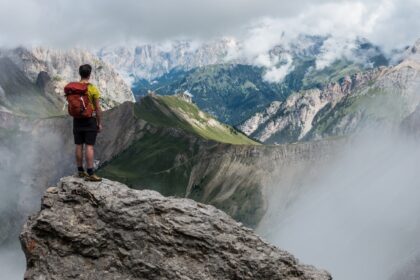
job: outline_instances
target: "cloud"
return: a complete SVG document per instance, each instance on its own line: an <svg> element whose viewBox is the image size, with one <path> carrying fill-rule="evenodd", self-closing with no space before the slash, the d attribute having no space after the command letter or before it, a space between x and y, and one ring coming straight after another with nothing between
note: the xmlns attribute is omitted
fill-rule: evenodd
<svg viewBox="0 0 420 280"><path fill-rule="evenodd" d="M283 169L273 180L273 186L270 190L270 196L267 213L257 231L271 242L299 257L302 261L329 270L335 279L344 279L377 280L388 279L420 252L418 237L420 233L420 205L417 199L420 195L418 165L420 153L420 146L416 140L388 134L371 128L368 133L360 135L341 147L339 154L330 158L330 162L323 166L319 164L312 170L306 170L305 176L299 175L293 180L284 179L285 175Z"/></svg>
<svg viewBox="0 0 420 280"><path fill-rule="evenodd" d="M253 64L268 68L265 79L271 82L280 82L292 68L293 62L291 57L287 58L287 63L278 66L276 59L269 55L271 50L280 43L286 52L290 52L301 34L323 36L327 38L321 48L321 53L316 61L316 69L321 70L328 66L336 60L342 58L360 63L367 63L362 57L355 55L356 45L356 40L365 38L380 46L385 53L391 54L393 49L412 44L420 35L420 19L416 12L420 7L420 1L407 0L402 3L395 0L372 0L363 2L355 1L316 2L316 5L308 5L300 10L296 14L285 17L265 17L248 24L242 36L242 45L237 52L237 57L245 58Z"/></svg>
<svg viewBox="0 0 420 280"><path fill-rule="evenodd" d="M269 82L281 82L286 76L293 68L293 60L290 54L285 53L282 57L282 63L278 66L274 65L270 65L263 76L263 79Z"/></svg>
<svg viewBox="0 0 420 280"><path fill-rule="evenodd" d="M260 44L275 43L284 31L288 33L303 32L312 34L319 33L335 33L351 35L357 34L367 36L381 43L393 46L412 43L419 35L417 30L420 25L420 20L417 13L420 3L416 0L375 0L363 1L301 0L289 1L267 0L256 1L248 0L176 0L157 0L153 1L135 0L114 1L110 0L71 1L61 0L18 0L12 1L0 0L0 43L4 45L29 44L39 44L55 46L96 45L101 46L116 42L143 41L161 41L179 38L207 39L222 36L244 37L251 35L248 31L250 27L253 32L265 32L265 37L252 47L261 48ZM282 32L269 33L280 28ZM394 36L388 36L391 31Z"/></svg>
<svg viewBox="0 0 420 280"><path fill-rule="evenodd" d="M352 51L356 48L355 41L346 40L345 38L329 37L331 38L326 39L323 44L321 50L321 54L317 58L315 64L317 70L321 70L330 65L335 61L343 57L352 60L356 59Z"/></svg>
<svg viewBox="0 0 420 280"><path fill-rule="evenodd" d="M20 280L24 278L24 274L26 266L25 264L26 262L25 257L17 241L16 243L6 247L0 247L0 269L2 272L2 278L10 280Z"/></svg>
<svg viewBox="0 0 420 280"><path fill-rule="evenodd" d="M169 52L171 48L178 47L173 42L179 40L187 40L192 52L204 43L217 41L220 37L229 38L238 43L228 47L226 60L244 61L267 69L264 79L272 82L281 81L294 64L288 56L300 34L326 36L327 40L321 50L322 53L315 64L318 69L324 68L340 57L355 60L352 50L355 38L365 38L390 53L393 49L412 44L420 35L420 18L417 13L420 8L420 0L368 0L364 1L302 0L289 1L269 0L157 0L153 1L139 0L125 0L121 1L105 0L76 1L56 0L0 0L0 46L33 45L63 48L80 47L94 49L113 45L134 46L152 43ZM285 52L277 57L270 51L280 44Z"/></svg>
<svg viewBox="0 0 420 280"><path fill-rule="evenodd" d="M310 5L310 0L297 0L291 5L284 1L268 0L261 1L243 0L207 0L203 1L191 0L160 0L150 1L126 0L122 1L104 0L76 1L56 0L18 0L12 1L0 0L0 29L2 36L2 43L20 44L24 43L69 45L80 44L105 44L116 41L131 40L161 40L180 37L196 37L207 38L211 36L219 36L228 32L234 32L242 26L258 18L266 16L282 17L298 13L301 5Z"/></svg>

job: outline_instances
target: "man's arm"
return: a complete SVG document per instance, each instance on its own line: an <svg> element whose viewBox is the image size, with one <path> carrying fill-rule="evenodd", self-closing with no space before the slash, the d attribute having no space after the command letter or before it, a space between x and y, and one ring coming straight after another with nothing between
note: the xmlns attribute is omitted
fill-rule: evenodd
<svg viewBox="0 0 420 280"><path fill-rule="evenodd" d="M95 109L97 122L98 132L101 132L102 128L102 110L100 104L99 98L97 99L95 99Z"/></svg>

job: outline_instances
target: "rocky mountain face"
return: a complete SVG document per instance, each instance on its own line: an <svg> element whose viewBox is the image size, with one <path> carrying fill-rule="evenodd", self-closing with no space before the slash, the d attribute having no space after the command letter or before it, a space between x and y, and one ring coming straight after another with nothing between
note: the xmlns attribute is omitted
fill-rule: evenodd
<svg viewBox="0 0 420 280"><path fill-rule="evenodd" d="M419 101L420 96L416 93L420 87L420 73L418 49L419 41L413 46L407 50L402 61L393 67L381 67L349 76L345 76L337 82L327 84L320 89L313 89L296 92L282 102L274 102L264 110L256 114L238 127L248 135L265 143L280 143L303 140L316 139L330 136L345 135L359 130L368 125L397 127L403 119L413 112Z"/></svg>
<svg viewBox="0 0 420 280"><path fill-rule="evenodd" d="M165 44L147 44L130 47L125 46L115 47L108 47L98 50L97 55L104 61L114 66L127 80L132 82L138 79L152 80L161 76L177 68L187 70L207 65L218 64L225 62L230 51L232 51L236 48L237 42L235 39L223 38L222 39L207 43L202 44L189 41L176 41Z"/></svg>
<svg viewBox="0 0 420 280"><path fill-rule="evenodd" d="M24 228L20 238L27 260L27 268L25 279L154 279L302 279L309 280L333 279L328 273L310 266L301 264L290 254L264 242L250 230L244 227L216 208L185 199L166 198L153 191L135 191L121 184L107 180L100 183L88 183L73 177L65 177L54 187L48 188L42 200L41 210L29 219Z"/></svg>
<svg viewBox="0 0 420 280"><path fill-rule="evenodd" d="M46 82L40 80L38 85L31 81L23 71L8 57L0 57L0 111L5 112L13 113L21 115L40 115L45 116L62 114L63 100L62 102L63 97L56 95L51 95L45 92L41 87L41 83Z"/></svg>
<svg viewBox="0 0 420 280"><path fill-rule="evenodd" d="M126 101L134 101L134 97L130 88L119 74L108 64L102 61L95 55L91 52L79 49L59 50L37 47L39 48L25 48L22 47L14 49L4 49L0 50L0 56L10 60L26 77L30 81L40 89L45 92L49 99L60 100L63 105L63 87L70 81L79 80L78 67L86 62L93 66L92 83L96 85L102 94L102 103L105 109L111 108ZM15 93L18 89L9 88Z"/></svg>
<svg viewBox="0 0 420 280"><path fill-rule="evenodd" d="M345 102L351 97L353 92L361 90L370 85L372 81L382 75L386 68L379 68L370 71L349 76L344 77L341 81L328 83L322 90L317 88L293 93L283 102L275 101L263 111L256 114L238 127L241 130L246 134L265 143L279 143L292 142L307 139L309 134L313 133L321 124L317 123L320 113L326 110L337 112L341 102ZM350 127L354 120L354 116L346 116L348 119L343 120L343 134L344 134L355 127ZM312 138L321 138L321 135L313 135Z"/></svg>

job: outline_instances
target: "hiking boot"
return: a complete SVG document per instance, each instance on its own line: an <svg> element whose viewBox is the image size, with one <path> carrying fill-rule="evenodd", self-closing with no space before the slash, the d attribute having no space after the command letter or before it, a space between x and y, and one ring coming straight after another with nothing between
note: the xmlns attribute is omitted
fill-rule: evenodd
<svg viewBox="0 0 420 280"><path fill-rule="evenodd" d="M79 178L87 178L85 177L89 176L87 172L83 171L79 171L77 175Z"/></svg>
<svg viewBox="0 0 420 280"><path fill-rule="evenodd" d="M95 174L91 174L93 175L89 175L84 178L86 180L84 181L98 182L103 181L101 180L103 179Z"/></svg>

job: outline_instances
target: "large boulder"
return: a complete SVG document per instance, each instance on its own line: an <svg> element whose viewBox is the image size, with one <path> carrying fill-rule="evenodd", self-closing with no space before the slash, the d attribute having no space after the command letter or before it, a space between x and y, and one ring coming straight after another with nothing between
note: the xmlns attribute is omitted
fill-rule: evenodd
<svg viewBox="0 0 420 280"><path fill-rule="evenodd" d="M188 199L165 197L154 191L140 191L131 189L122 184L105 179L100 183L88 183L76 177L66 177L61 179L57 186L49 188L44 195L40 212L29 218L21 234L21 243L27 259L27 268L25 279L43 280L50 279L172 279L332 279L328 273L310 266L300 264L292 255L266 243L249 229L236 222L226 214L214 207L198 203Z"/></svg>

